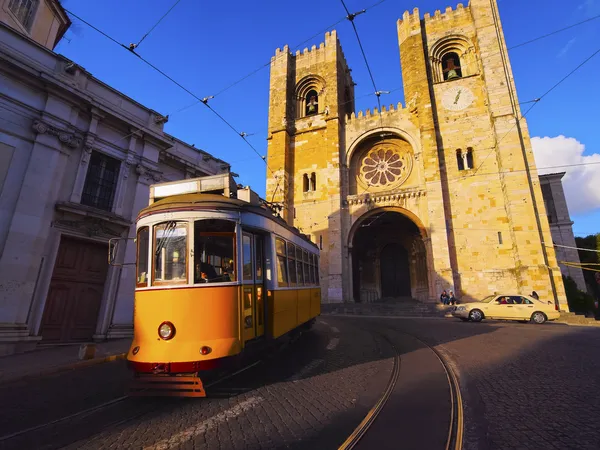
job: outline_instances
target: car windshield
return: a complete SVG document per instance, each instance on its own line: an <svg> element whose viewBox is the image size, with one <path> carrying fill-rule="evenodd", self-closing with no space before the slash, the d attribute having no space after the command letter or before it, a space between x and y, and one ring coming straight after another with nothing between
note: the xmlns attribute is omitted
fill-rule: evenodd
<svg viewBox="0 0 600 450"><path fill-rule="evenodd" d="M497 297L496 295L492 295L485 298L481 300L479 301L483 303L488 303L490 302Z"/></svg>

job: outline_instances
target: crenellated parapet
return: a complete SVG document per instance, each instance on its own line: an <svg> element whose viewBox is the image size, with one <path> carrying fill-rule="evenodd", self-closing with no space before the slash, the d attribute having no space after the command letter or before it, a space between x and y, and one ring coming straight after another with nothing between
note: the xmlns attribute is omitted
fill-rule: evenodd
<svg viewBox="0 0 600 450"><path fill-rule="evenodd" d="M325 63L333 50L337 52L341 60L345 62L346 60L339 41L336 30L325 32L325 40L318 45L312 45L310 48L306 47L302 50L298 49L293 53L287 44L282 48L277 48L274 56L271 57L271 65L285 61L287 56L296 60L296 64L304 66L310 66Z"/></svg>
<svg viewBox="0 0 600 450"><path fill-rule="evenodd" d="M432 17L430 13L425 13L423 19L426 24L433 23L437 21L446 21L456 19L462 19L465 14L470 14L469 10L469 6L465 7L462 3L458 3L454 10L451 6L446 7L444 14L440 10L436 10Z"/></svg>
<svg viewBox="0 0 600 450"><path fill-rule="evenodd" d="M392 104L388 106L382 105L380 112L378 108L369 109L355 113L354 112L346 117L346 132L348 136L368 130L380 127L399 127L405 129L412 128L416 120L415 116L411 111L410 107L404 107L400 102L396 105Z"/></svg>
<svg viewBox="0 0 600 450"><path fill-rule="evenodd" d="M420 30L422 25L428 29L439 27L444 27L444 31L448 29L448 22L464 23L465 18L470 19L470 6L465 7L462 3L458 3L454 9L448 5L443 13L437 9L432 16L430 13L425 13L421 21L419 8L414 8L412 14L408 11L405 11L401 19L397 21L400 44L409 37L419 30Z"/></svg>

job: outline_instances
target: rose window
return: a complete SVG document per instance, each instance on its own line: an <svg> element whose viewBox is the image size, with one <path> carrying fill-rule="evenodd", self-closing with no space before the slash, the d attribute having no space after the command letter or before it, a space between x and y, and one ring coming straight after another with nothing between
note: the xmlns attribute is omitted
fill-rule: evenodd
<svg viewBox="0 0 600 450"><path fill-rule="evenodd" d="M370 151L363 159L360 170L360 176L363 182L370 186L374 186L391 188L406 180L410 172L412 160L409 155L403 152L401 153L396 149L390 149L389 147L385 149L375 149Z"/></svg>

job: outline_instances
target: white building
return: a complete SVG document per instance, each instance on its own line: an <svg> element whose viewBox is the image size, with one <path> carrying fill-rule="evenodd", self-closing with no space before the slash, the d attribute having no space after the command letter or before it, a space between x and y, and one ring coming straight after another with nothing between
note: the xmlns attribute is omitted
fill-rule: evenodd
<svg viewBox="0 0 600 450"><path fill-rule="evenodd" d="M71 23L57 0L0 0L0 355L27 350L39 343L61 343L130 336L132 328L135 270L133 265L108 266L108 239L118 237L135 237L134 222L139 210L148 204L150 183L229 172L228 164L165 133L163 129L166 118L129 98L96 79L82 68L51 50ZM136 258L134 244L132 240L121 246L117 261L131 264Z"/></svg>

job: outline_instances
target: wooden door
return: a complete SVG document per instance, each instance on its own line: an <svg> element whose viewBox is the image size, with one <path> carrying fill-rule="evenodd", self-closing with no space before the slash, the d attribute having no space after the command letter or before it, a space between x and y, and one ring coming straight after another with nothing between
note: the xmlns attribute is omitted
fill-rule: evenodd
<svg viewBox="0 0 600 450"><path fill-rule="evenodd" d="M60 244L42 320L40 333L44 342L73 342L90 340L95 332L108 268L107 257L107 246L103 244L63 237Z"/></svg>
<svg viewBox="0 0 600 450"><path fill-rule="evenodd" d="M410 276L407 251L399 244L389 244L382 250L380 258L381 287L383 298L390 297L395 298L411 295Z"/></svg>

